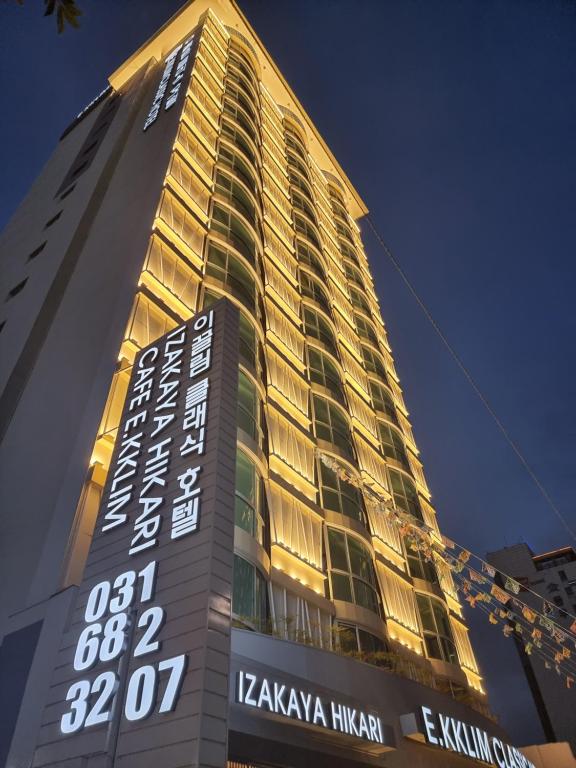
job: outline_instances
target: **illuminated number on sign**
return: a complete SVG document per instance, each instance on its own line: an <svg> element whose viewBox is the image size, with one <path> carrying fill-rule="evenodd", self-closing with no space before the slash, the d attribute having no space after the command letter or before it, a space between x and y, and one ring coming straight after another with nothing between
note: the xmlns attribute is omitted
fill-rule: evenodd
<svg viewBox="0 0 576 768"><path fill-rule="evenodd" d="M154 666L148 665L138 668L132 673L127 690L125 708L125 716L130 721L142 720L150 715L156 703L158 688L159 673L170 670L170 675L158 710L159 714L174 711L183 680L186 664L186 654L173 658L160 661L158 665L158 672Z"/></svg>
<svg viewBox="0 0 576 768"><path fill-rule="evenodd" d="M85 727L88 727L102 723L107 722L111 719L111 706L105 709L112 699L117 689L118 685L116 675L110 670L99 675L94 681L91 687L91 693L99 695L93 707L86 718Z"/></svg>
<svg viewBox="0 0 576 768"><path fill-rule="evenodd" d="M110 584L107 580L96 585L90 592L85 612L85 622L90 623L98 620L106 613L110 594Z"/></svg>
<svg viewBox="0 0 576 768"><path fill-rule="evenodd" d="M131 721L141 720L149 716L155 704L157 687L157 674L155 668L151 666L144 666L137 669L131 676L127 691L125 709L126 718Z"/></svg>
<svg viewBox="0 0 576 768"><path fill-rule="evenodd" d="M176 701L179 694L186 666L187 657L184 655L161 661L158 666L159 672L170 669L170 676L158 712L163 713L173 711L176 705Z"/></svg>
<svg viewBox="0 0 576 768"><path fill-rule="evenodd" d="M118 686L116 675L111 670L98 675L92 683L87 680L81 680L71 685L65 700L71 702L70 711L64 714L61 719L60 728L63 734L73 733L84 727L88 727L110 721L111 717L111 703ZM88 713L88 699L91 694L98 694L97 698L92 709Z"/></svg>
<svg viewBox="0 0 576 768"><path fill-rule="evenodd" d="M155 590L155 585L157 562L152 560L148 565L139 572L128 571L118 575L112 585L109 581L100 582L92 588L87 601L84 618L87 623L92 623L99 620L108 612L114 614L123 612L134 602L136 578L142 579L141 602L147 602L153 598ZM116 594L112 597L113 590Z"/></svg>
<svg viewBox="0 0 576 768"><path fill-rule="evenodd" d="M118 576L115 580L112 588L118 592L118 596L114 597L110 602L110 613L120 613L130 606L134 598L134 584L136 580L136 573L133 571L128 571Z"/></svg>
<svg viewBox="0 0 576 768"><path fill-rule="evenodd" d="M118 657L126 649L126 629L128 625L128 617L126 613L122 613L111 617L106 623L104 627L104 632L100 647L99 658L101 662L105 662L110 661Z"/></svg>
<svg viewBox="0 0 576 768"><path fill-rule="evenodd" d="M91 668L96 663L100 643L99 636L102 630L102 625L98 622L85 628L80 635L76 649L74 660L74 669L80 671Z"/></svg>
<svg viewBox="0 0 576 768"><path fill-rule="evenodd" d="M154 597L157 561L152 561L143 569L138 573L138 577L143 579L141 595L141 602L147 602Z"/></svg>
<svg viewBox="0 0 576 768"><path fill-rule="evenodd" d="M138 643L133 654L135 658L159 650L160 646L160 642L154 639L160 630L165 620L165 611L161 608L156 606L150 608L143 612L138 621L138 628L146 627L144 634Z"/></svg>
<svg viewBox="0 0 576 768"><path fill-rule="evenodd" d="M90 692L90 685L89 681L81 680L71 686L67 692L66 700L71 702L70 711L62 716L61 723L61 732L65 734L73 733L80 729L83 725L87 710L87 699Z"/></svg>

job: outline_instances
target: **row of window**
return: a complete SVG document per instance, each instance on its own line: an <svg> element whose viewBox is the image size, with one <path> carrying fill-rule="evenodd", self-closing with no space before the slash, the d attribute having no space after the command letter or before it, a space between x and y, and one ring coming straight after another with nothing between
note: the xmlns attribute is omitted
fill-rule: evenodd
<svg viewBox="0 0 576 768"><path fill-rule="evenodd" d="M330 527L328 534L331 565L330 576L332 599L351 602L382 616L381 602L373 563L368 549L358 540L342 531ZM262 632L268 629L268 605L267 582L259 569L242 557L234 554L234 564L232 609L235 622L243 627ZM454 664L459 663L447 609L442 602L427 595L416 593L416 599L427 656ZM382 639L353 624L339 622L335 625L338 649L345 653L361 652L365 654L386 652L386 645Z"/></svg>

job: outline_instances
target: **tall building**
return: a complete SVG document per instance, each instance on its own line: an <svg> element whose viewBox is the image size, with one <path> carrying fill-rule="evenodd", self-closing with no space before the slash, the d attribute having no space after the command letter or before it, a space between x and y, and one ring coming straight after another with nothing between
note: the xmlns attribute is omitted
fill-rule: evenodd
<svg viewBox="0 0 576 768"><path fill-rule="evenodd" d="M527 544L521 543L488 553L488 561L501 571L513 577L523 586L522 600L542 613L544 601L548 607L544 610L551 615L556 623L568 629L574 624L576 613L576 551L571 546L536 555ZM574 753L576 753L576 719L574 715L574 691L566 687L566 681L546 669L546 660L539 656L527 655L524 645L515 638L518 652L546 738L550 742L569 742Z"/></svg>
<svg viewBox="0 0 576 768"><path fill-rule="evenodd" d="M74 119L2 237L1 400L2 529L0 662L3 688L2 754L8 765L132 766L235 765L357 765L461 765L454 753L496 765L513 751L489 715L481 679L453 582L413 552L373 498L381 498L438 529L358 227L366 207L238 7L230 0L197 0L190 2L109 77L109 86ZM232 305L239 313L239 358L232 546L220 557L220 585L233 569L233 593L213 592L214 572L194 586L220 607L218 633L210 623L204 650L219 634L219 644L193 669L191 645L184 687L172 686L172 704L144 711L143 690L155 691L156 668L145 664L129 679L136 692L124 715L115 671L79 682L69 670L73 643L75 671L108 662L129 652L113 639L125 633L114 614L102 629L94 603L137 572L114 572L134 561L117 557L106 581L91 581L96 570L86 563L100 506L118 492L119 474L106 483L137 353L199 313ZM173 626L169 606L146 618L160 623ZM221 465L214 476L226 494L229 468ZM79 609L92 624L74 634ZM191 612L178 621L182 638L192 625ZM105 610L120 610L117 595ZM108 693L115 703L104 711ZM159 648L149 640L145 653Z"/></svg>

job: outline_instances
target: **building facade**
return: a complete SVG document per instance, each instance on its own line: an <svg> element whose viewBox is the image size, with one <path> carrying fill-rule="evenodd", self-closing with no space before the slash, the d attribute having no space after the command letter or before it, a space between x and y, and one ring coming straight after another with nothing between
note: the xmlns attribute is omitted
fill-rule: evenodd
<svg viewBox="0 0 576 768"><path fill-rule="evenodd" d="M535 555L527 544L521 543L488 554L488 561L504 573L511 575L523 586L522 599L529 605L541 612L543 600L549 605L548 611L552 614L555 622L569 630L575 621L576 611L576 551L571 546L541 554ZM547 669L544 660L527 654L521 642L516 642L518 653L548 742L568 742L576 754L576 721L573 710L573 691L567 688L565 683Z"/></svg>
<svg viewBox="0 0 576 768"><path fill-rule="evenodd" d="M188 4L109 78L109 85L66 129L51 159L4 232L1 244L5 296L0 337L2 506L0 659L9 714L2 724L2 755L9 765L191 765L323 765L337 758L342 765L459 765L463 758L500 765L513 753L489 715L481 679L453 582L410 549L398 528L382 512L382 502L405 511L438 530L358 226L367 209L237 6L229 0L197 0ZM211 311L223 297L238 311L239 353L236 425L232 581L225 635L226 655L203 666L202 724L212 718L209 757L193 751L177 728L154 743L152 727L120 754L95 744L65 760L59 746L66 739L51 710L72 696L57 656L79 601L94 530L108 476L137 353L199 313ZM269 685L302 704L270 699Z"/></svg>

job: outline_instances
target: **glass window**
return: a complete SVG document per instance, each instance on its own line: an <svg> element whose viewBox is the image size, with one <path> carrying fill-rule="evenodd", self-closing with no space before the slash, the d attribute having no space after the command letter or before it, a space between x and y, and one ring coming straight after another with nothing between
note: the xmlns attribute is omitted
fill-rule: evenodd
<svg viewBox="0 0 576 768"><path fill-rule="evenodd" d="M262 445L262 432L260 422L260 399L256 385L243 371L240 370L238 384L238 407L237 414L238 426L245 432L260 446Z"/></svg>
<svg viewBox="0 0 576 768"><path fill-rule="evenodd" d="M253 536L260 544L264 545L265 520L263 514L263 493L261 477L253 461L242 450L237 450L236 461L235 519L235 524Z"/></svg>
<svg viewBox="0 0 576 768"><path fill-rule="evenodd" d="M255 266L257 257L257 249L254 239L245 225L232 212L218 204L216 202L213 207L211 227L214 230L224 236L247 260L253 266Z"/></svg>
<svg viewBox="0 0 576 768"><path fill-rule="evenodd" d="M266 581L260 572L250 563L238 555L234 555L233 591L232 610L236 621L243 625L261 632L266 629L267 606Z"/></svg>
<svg viewBox="0 0 576 768"><path fill-rule="evenodd" d="M414 483L401 473L389 468L389 472L394 499L396 507L412 515L422 521L423 519L416 489Z"/></svg>
<svg viewBox="0 0 576 768"><path fill-rule="evenodd" d="M344 392L341 378L338 370L336 366L326 354L312 347L308 347L308 356L310 381L317 383L326 388L330 391L334 398L343 403L345 402Z"/></svg>
<svg viewBox="0 0 576 768"><path fill-rule="evenodd" d="M318 282L305 272L300 270L300 283L302 296L303 296L317 302L330 316L331 312L330 304L326 294L319 282Z"/></svg>
<svg viewBox="0 0 576 768"><path fill-rule="evenodd" d="M215 278L226 286L242 303L254 312L256 308L256 282L253 276L237 257L211 242L209 245L206 266L206 274Z"/></svg>
<svg viewBox="0 0 576 768"><path fill-rule="evenodd" d="M351 231L349 227L342 224L338 219L335 223L338 234L343 237L347 240L352 244L354 243L354 239Z"/></svg>
<svg viewBox="0 0 576 768"><path fill-rule="evenodd" d="M369 632L355 625L339 621L334 625L337 632L337 644L340 651L345 654L354 654L367 655L384 653L388 650L383 640Z"/></svg>
<svg viewBox="0 0 576 768"><path fill-rule="evenodd" d="M221 132L224 137L230 141L239 149L243 152L254 166L256 163L256 156L252 148L241 132L236 129L229 121L222 120Z"/></svg>
<svg viewBox="0 0 576 768"><path fill-rule="evenodd" d="M340 408L333 403L313 393L314 420L315 432L317 438L331 443L338 448L347 456L354 459L354 451L352 439L348 423L347 418Z"/></svg>
<svg viewBox="0 0 576 768"><path fill-rule="evenodd" d="M308 245L297 239L296 242L296 249L299 262L308 266L313 271L323 280L325 280L325 272L320 260L313 250Z"/></svg>
<svg viewBox="0 0 576 768"><path fill-rule="evenodd" d="M301 211L307 215L315 223L317 223L316 219L316 215L312 206L309 201L305 199L303 195L293 189L292 194L292 203L295 208Z"/></svg>
<svg viewBox="0 0 576 768"><path fill-rule="evenodd" d="M227 147L222 145L219 150L218 161L233 171L246 185L253 192L257 191L257 186L254 175L247 164L242 158Z"/></svg>
<svg viewBox="0 0 576 768"><path fill-rule="evenodd" d="M285 136L286 145L294 151L306 162L306 151L303 145L298 138L297 140L294 134L287 132Z"/></svg>
<svg viewBox="0 0 576 768"><path fill-rule="evenodd" d="M374 381L369 380L369 388L375 410L385 414L389 419L395 423L398 421L394 403L391 395L384 386Z"/></svg>
<svg viewBox="0 0 576 768"><path fill-rule="evenodd" d="M289 169L289 177L290 183L306 196L310 202L314 202L312 194L310 187L306 182L301 175L295 173L293 169Z"/></svg>
<svg viewBox="0 0 576 768"><path fill-rule="evenodd" d="M369 348L362 345L361 347L365 370L378 376L385 381L387 381L386 371L383 363L378 353Z"/></svg>
<svg viewBox="0 0 576 768"><path fill-rule="evenodd" d="M400 463L407 468L409 467L404 445L402 438L396 429L385 423L378 421L378 429L382 450L385 456L393 459Z"/></svg>
<svg viewBox="0 0 576 768"><path fill-rule="evenodd" d="M319 466L319 473L321 506L325 509L341 513L366 524L366 520L363 499L360 490L338 476L335 472L320 461Z"/></svg>
<svg viewBox="0 0 576 768"><path fill-rule="evenodd" d="M346 277L351 282L357 285L362 290L364 290L364 283L360 271L349 262L345 260L343 265Z"/></svg>
<svg viewBox="0 0 576 768"><path fill-rule="evenodd" d="M377 588L377 579L370 551L360 540L337 529L328 528L328 536L331 568L330 575L333 599L343 600L354 603L381 615L379 594Z"/></svg>
<svg viewBox="0 0 576 768"><path fill-rule="evenodd" d="M439 583L438 575L432 562L427 561L421 552L412 549L408 541L404 540L409 572L412 577L425 580L432 583Z"/></svg>
<svg viewBox="0 0 576 768"><path fill-rule="evenodd" d="M441 602L426 595L416 594L417 603L422 625L427 652L429 657L443 660L455 664L459 663L453 638L447 610Z"/></svg>
<svg viewBox="0 0 576 768"><path fill-rule="evenodd" d="M288 166L296 169L303 175L305 179L309 180L309 173L307 165L298 157L291 151L287 151L286 155L288 163Z"/></svg>
<svg viewBox="0 0 576 768"><path fill-rule="evenodd" d="M255 143L258 143L258 134L255 125L249 118L255 121L254 111L246 99L241 93L228 88L226 92L227 97L224 102L224 113L232 118L248 135Z"/></svg>
<svg viewBox="0 0 576 768"><path fill-rule="evenodd" d="M220 171L216 172L215 191L222 197L223 197L254 226L256 226L256 206L239 183L230 178Z"/></svg>
<svg viewBox="0 0 576 768"><path fill-rule="evenodd" d="M303 306L303 315L305 334L317 339L323 343L337 357L337 348L335 336L328 322L315 310L309 307Z"/></svg>
<svg viewBox="0 0 576 768"><path fill-rule="evenodd" d="M363 339L378 347L378 341L376 333L371 322L362 316L356 314L354 315L356 328L359 336Z"/></svg>
<svg viewBox="0 0 576 768"><path fill-rule="evenodd" d="M355 250L352 246L347 243L340 240L339 245L340 250L343 256L351 260L359 266L359 259L357 254Z"/></svg>
<svg viewBox="0 0 576 768"><path fill-rule="evenodd" d="M310 223L300 215L296 213L294 216L294 221L296 232L302 235L308 239L321 251L321 244L317 233L313 225Z"/></svg>
<svg viewBox="0 0 576 768"><path fill-rule="evenodd" d="M360 310L364 312L370 316L371 312L369 303L364 293L352 286L350 286L349 291L352 304L355 308Z"/></svg>

